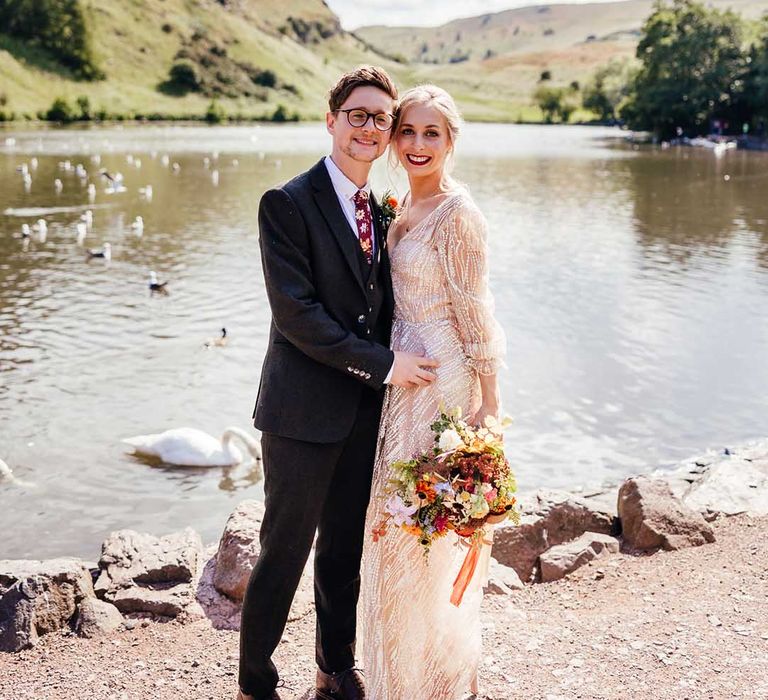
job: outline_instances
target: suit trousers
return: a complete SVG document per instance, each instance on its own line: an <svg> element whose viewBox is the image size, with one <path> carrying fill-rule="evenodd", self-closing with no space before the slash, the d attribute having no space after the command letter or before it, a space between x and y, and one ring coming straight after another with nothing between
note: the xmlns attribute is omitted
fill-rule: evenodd
<svg viewBox="0 0 768 700"><path fill-rule="evenodd" d="M317 622L316 637L316 662L325 673L335 673L353 667L355 662L356 613L360 584L360 565L365 534L364 527L370 492L378 429L384 392L365 387L351 432L344 440L328 444L303 442L267 433L262 434L265 501L265 513L260 532L260 553L246 589L241 616L239 682L242 690L258 699L269 697L277 685L278 673L271 657L283 634L291 605L316 534L314 565L314 587Z"/></svg>

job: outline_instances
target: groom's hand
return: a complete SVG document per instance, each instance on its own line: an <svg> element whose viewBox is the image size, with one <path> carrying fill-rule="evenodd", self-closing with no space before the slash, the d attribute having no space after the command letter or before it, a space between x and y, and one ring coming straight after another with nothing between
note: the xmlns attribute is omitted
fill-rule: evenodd
<svg viewBox="0 0 768 700"><path fill-rule="evenodd" d="M436 374L429 369L439 367L439 361L410 352L394 351L395 357L390 384L406 388L425 386L435 380Z"/></svg>

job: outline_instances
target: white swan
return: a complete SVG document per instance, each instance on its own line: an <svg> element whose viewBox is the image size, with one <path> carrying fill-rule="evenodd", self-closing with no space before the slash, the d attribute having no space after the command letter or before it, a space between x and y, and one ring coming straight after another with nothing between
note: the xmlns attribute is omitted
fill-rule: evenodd
<svg viewBox="0 0 768 700"><path fill-rule="evenodd" d="M198 429L185 427L173 429L157 434L142 435L123 439L122 442L133 447L135 454L160 458L164 463L181 466L232 466L243 462L243 453L230 441L234 437L240 438L255 461L261 460L261 446L255 439L237 427L228 427L223 433L221 441ZM262 478L261 468L257 478Z"/></svg>
<svg viewBox="0 0 768 700"><path fill-rule="evenodd" d="M0 458L0 482L6 481L8 483L23 487L34 487L34 484L18 479L13 473L13 472L9 465Z"/></svg>
<svg viewBox="0 0 768 700"><path fill-rule="evenodd" d="M13 473L10 467L0 458L0 480L6 479L13 482L14 478Z"/></svg>

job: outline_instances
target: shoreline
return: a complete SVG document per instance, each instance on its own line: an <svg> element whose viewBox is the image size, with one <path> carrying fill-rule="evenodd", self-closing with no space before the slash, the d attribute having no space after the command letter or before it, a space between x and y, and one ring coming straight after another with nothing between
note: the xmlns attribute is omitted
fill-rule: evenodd
<svg viewBox="0 0 768 700"><path fill-rule="evenodd" d="M499 526L492 555L505 562L492 567L482 610L484 646L479 699L495 700L588 698L592 699L764 698L768 692L763 660L768 652L768 547L768 439L720 454L712 452L693 457L661 475L631 477L622 484L616 504L624 526L617 547L598 553L560 578L541 583L542 566L523 585L510 564L519 569L526 551L509 547L511 541L531 543L542 524L550 541L542 554L573 545L568 529L594 528L610 525L612 489L600 493L536 492L536 502L525 495L521 527ZM34 646L12 653L0 653L0 696L7 700L47 698L54 692L76 698L111 697L123 700L163 700L177 697L234 698L237 667L239 605L214 590L218 570L215 545L206 549L193 580L196 601L173 617L145 612L125 613L113 627L80 638L69 623L40 637ZM286 697L309 700L313 674L314 614L310 575L301 584L288 625L275 657L292 692ZM693 528L713 536L707 543L671 541L671 547L638 548L639 540L631 532L631 484L639 484L646 522L655 522L651 511L672 505L692 520L681 531L690 538ZM252 506L240 504L226 528L238 554L255 535ZM185 530L184 537L163 549L179 563L178 553L193 546L194 535ZM653 504L659 484L668 492L660 506ZM111 582L96 581L97 595L117 580L114 568ZM119 559L119 549L113 539L107 560ZM551 546L560 537L565 544Z"/></svg>

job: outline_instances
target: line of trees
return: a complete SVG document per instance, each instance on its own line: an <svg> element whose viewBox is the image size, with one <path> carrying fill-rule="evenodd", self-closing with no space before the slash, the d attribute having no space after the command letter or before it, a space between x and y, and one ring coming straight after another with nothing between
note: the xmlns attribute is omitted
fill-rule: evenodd
<svg viewBox="0 0 768 700"><path fill-rule="evenodd" d="M677 0L670 6L659 3L644 24L636 55L641 65L630 84L628 98L620 110L621 116L631 128L650 130L663 138L684 134L693 135L709 132L714 121L728 125L732 132L768 116L768 104L765 99L768 70L768 20L764 18L759 25L756 40L750 43L745 40L746 26L741 17L731 11L712 9L692 0Z"/></svg>
<svg viewBox="0 0 768 700"><path fill-rule="evenodd" d="M605 121L621 120L633 129L653 131L659 138L709 133L717 123L723 133L755 131L765 136L765 125L768 120L768 14L756 23L748 24L734 12L709 8L694 0L673 0L672 4L657 0L652 13L644 23L634 62L615 60L597 70L580 92L581 106ZM575 94L573 88L540 86L533 96L548 121L567 121L574 110Z"/></svg>
<svg viewBox="0 0 768 700"><path fill-rule="evenodd" d="M85 80L100 80L106 76L96 62L84 11L79 0L0 0L0 32L35 44L50 53L63 65L71 69L78 78Z"/></svg>

